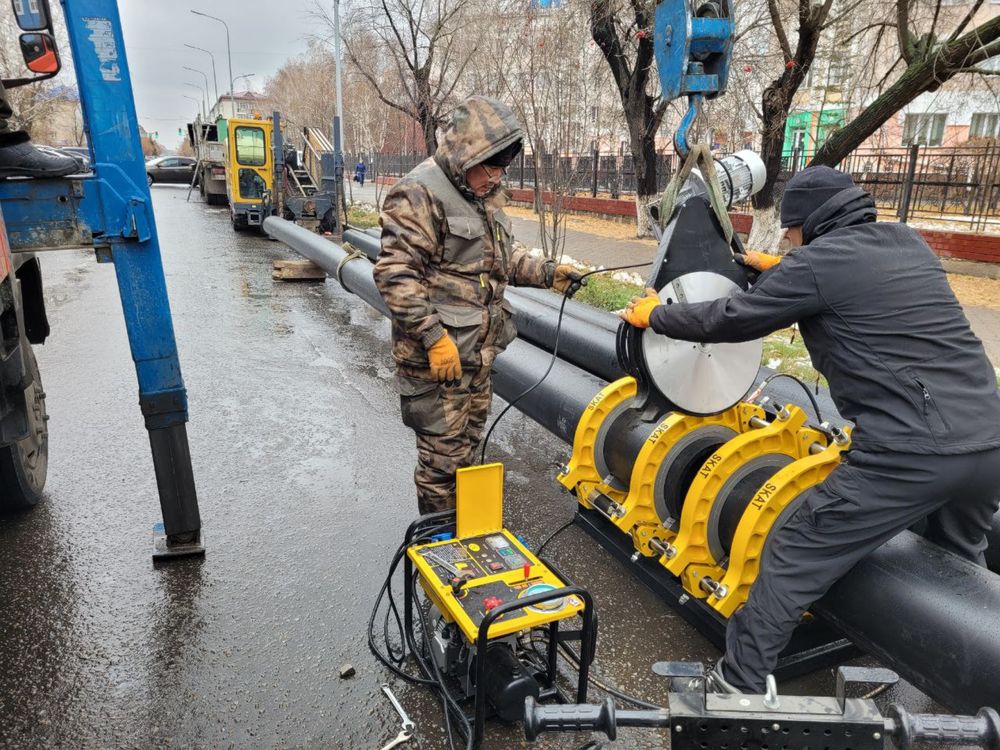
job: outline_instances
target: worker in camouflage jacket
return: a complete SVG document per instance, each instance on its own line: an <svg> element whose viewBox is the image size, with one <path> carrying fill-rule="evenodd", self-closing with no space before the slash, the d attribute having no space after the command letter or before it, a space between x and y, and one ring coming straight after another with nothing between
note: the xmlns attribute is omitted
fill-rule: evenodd
<svg viewBox="0 0 1000 750"><path fill-rule="evenodd" d="M564 292L579 284L580 276L573 267L531 256L523 246L514 247L509 218L501 211L507 197L500 184L508 165L521 150L524 134L511 108L495 100L474 95L457 108L434 156L421 163L394 186L384 200L381 215L381 251L374 269L375 282L392 315L392 351L396 362L403 423L415 431L417 440L416 486L419 510L422 514L455 507L455 470L472 463L492 400L491 368L495 359L517 334L504 294L508 284L552 288Z"/></svg>

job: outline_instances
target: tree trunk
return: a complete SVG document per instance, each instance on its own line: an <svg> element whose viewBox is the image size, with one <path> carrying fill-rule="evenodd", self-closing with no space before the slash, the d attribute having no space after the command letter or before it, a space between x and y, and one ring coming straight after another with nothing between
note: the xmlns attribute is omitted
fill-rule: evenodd
<svg viewBox="0 0 1000 750"><path fill-rule="evenodd" d="M655 140L656 127L652 128L653 137L647 137L653 117L652 108L647 96L647 101L643 102L643 110L640 116L628 118L630 126L630 136L636 182L637 237L650 237L652 232L646 208L657 196L657 178Z"/></svg>
<svg viewBox="0 0 1000 750"><path fill-rule="evenodd" d="M420 69L415 72L417 99L417 118L420 124L425 144L425 151L427 156L433 156L437 148L437 129L438 121L434 114L433 101L429 77L429 70Z"/></svg>

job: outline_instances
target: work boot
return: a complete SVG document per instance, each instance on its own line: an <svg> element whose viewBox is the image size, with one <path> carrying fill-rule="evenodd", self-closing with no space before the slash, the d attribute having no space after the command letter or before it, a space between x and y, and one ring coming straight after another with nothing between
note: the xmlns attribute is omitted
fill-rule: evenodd
<svg viewBox="0 0 1000 750"><path fill-rule="evenodd" d="M13 177L56 178L78 173L82 171L82 161L73 156L48 147L37 147L32 144L29 135L21 131L0 134L0 177Z"/></svg>

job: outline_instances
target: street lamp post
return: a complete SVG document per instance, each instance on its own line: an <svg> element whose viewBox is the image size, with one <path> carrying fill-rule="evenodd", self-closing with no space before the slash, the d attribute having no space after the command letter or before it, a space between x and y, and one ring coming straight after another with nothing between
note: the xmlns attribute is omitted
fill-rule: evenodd
<svg viewBox="0 0 1000 750"><path fill-rule="evenodd" d="M207 97L205 91L201 85L188 82L184 82L184 84L195 88L202 94L201 104L202 112L202 117L207 117L206 106L206 101Z"/></svg>
<svg viewBox="0 0 1000 750"><path fill-rule="evenodd" d="M184 46L191 49L204 52L209 55L212 64L213 80L214 90L216 101L218 101L219 94L218 91L216 68L214 58L214 54L209 50L189 44L185 44Z"/></svg>
<svg viewBox="0 0 1000 750"><path fill-rule="evenodd" d="M341 229L346 218L346 202L343 197L344 185L344 157L342 145L343 114L341 69L342 65L341 54L341 34L339 8L341 0L333 0L334 14L335 80L336 98L336 112L333 123L333 132L335 156L335 175L340 195L337 214L341 218L338 223Z"/></svg>
<svg viewBox="0 0 1000 750"><path fill-rule="evenodd" d="M246 74L238 76L235 77L234 82L237 81L241 79L248 79L256 75L253 73L249 73L251 74ZM248 81L248 86L249 84L249 79Z"/></svg>
<svg viewBox="0 0 1000 750"><path fill-rule="evenodd" d="M197 10L190 10L193 14L208 18L222 23L226 30L227 52L230 87L230 96L233 92L233 84L232 63L229 27L223 19L208 14Z"/></svg>
<svg viewBox="0 0 1000 750"><path fill-rule="evenodd" d="M181 66L185 70L189 70L193 73L196 73L205 79L205 113L202 117L208 117L208 76L201 71L196 68L189 68L186 64Z"/></svg>

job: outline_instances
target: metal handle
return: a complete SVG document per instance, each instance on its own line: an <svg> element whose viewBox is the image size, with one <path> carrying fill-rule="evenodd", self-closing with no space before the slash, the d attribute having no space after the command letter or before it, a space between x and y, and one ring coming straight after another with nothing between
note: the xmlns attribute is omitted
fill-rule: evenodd
<svg viewBox="0 0 1000 750"><path fill-rule="evenodd" d="M918 743L949 745L956 744L969 744L990 750L1000 750L1000 716L995 709L983 708L974 716L941 715L935 714L910 714L902 707L894 704L889 711L890 718L887 722L887 732L892 735L897 746L905 750Z"/></svg>
<svg viewBox="0 0 1000 750"><path fill-rule="evenodd" d="M570 704L546 706L539 705L533 696L525 698L525 710L524 729L525 737L529 742L535 740L540 734L550 731L600 731L605 733L609 739L615 740L617 732L616 712L613 700L609 696L601 705L579 704Z"/></svg>

